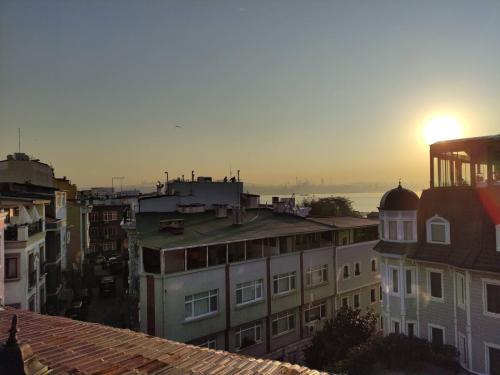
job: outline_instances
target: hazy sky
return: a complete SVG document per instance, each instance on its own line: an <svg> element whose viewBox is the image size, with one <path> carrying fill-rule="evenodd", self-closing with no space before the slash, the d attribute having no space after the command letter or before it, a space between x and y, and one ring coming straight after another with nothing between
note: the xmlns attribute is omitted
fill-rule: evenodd
<svg viewBox="0 0 500 375"><path fill-rule="evenodd" d="M339 183L366 181L396 181L400 176L408 183L427 184L427 149L421 138L423 124L437 114L454 115L466 126L465 136L500 133L500 2L494 1L208 1L144 1L104 0L14 1L0 0L0 152L3 156L17 150L17 127L22 127L22 150L54 165L57 176L65 175L81 186L110 184L111 176L126 176L125 185L162 179L167 168L171 177L192 172L220 178L239 168L245 181L260 183L294 182L296 177L314 182Z"/></svg>

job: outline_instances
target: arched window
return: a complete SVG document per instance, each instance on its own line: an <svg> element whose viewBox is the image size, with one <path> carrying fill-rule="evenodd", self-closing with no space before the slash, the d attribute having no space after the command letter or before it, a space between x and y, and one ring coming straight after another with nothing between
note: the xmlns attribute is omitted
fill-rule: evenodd
<svg viewBox="0 0 500 375"><path fill-rule="evenodd" d="M446 244L450 244L450 227L449 222L445 219L437 215L427 220L426 224L427 242L431 243Z"/></svg>
<svg viewBox="0 0 500 375"><path fill-rule="evenodd" d="M350 274L349 269L349 265L344 265L343 268L343 278L345 279L349 278Z"/></svg>

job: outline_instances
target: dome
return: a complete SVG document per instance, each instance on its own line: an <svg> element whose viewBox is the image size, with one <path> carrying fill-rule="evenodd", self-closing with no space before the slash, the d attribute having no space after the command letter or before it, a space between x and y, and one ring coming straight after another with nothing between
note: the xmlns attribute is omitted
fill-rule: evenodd
<svg viewBox="0 0 500 375"><path fill-rule="evenodd" d="M392 211L398 211L417 210L419 198L416 193L410 190L403 188L400 182L398 187L388 191L384 194L380 202L379 210Z"/></svg>

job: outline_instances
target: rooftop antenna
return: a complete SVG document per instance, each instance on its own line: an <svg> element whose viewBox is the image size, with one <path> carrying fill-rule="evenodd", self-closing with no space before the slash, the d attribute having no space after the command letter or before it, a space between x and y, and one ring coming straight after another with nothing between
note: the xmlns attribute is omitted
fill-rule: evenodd
<svg viewBox="0 0 500 375"><path fill-rule="evenodd" d="M21 150L21 128L18 128L18 151L20 154Z"/></svg>
<svg viewBox="0 0 500 375"><path fill-rule="evenodd" d="M123 189L123 179L126 177L121 176L119 177L112 177L112 193L114 193L114 182L115 178L116 180L120 180L120 190L122 193Z"/></svg>

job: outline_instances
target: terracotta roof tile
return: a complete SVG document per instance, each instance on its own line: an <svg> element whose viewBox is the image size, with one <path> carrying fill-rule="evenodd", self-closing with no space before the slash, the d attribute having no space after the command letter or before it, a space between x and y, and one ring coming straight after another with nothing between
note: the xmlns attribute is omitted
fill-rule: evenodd
<svg viewBox="0 0 500 375"><path fill-rule="evenodd" d="M57 374L85 375L89 374L110 375L124 374L179 375L189 374L198 375L267 374L274 375L321 374L301 366L243 356L237 354L196 347L167 340L132 331L72 320L66 318L43 315L7 307L4 311L0 311L0 342L5 341L13 313L19 315L19 337L21 341L30 344L34 353L42 363L48 366Z"/></svg>

